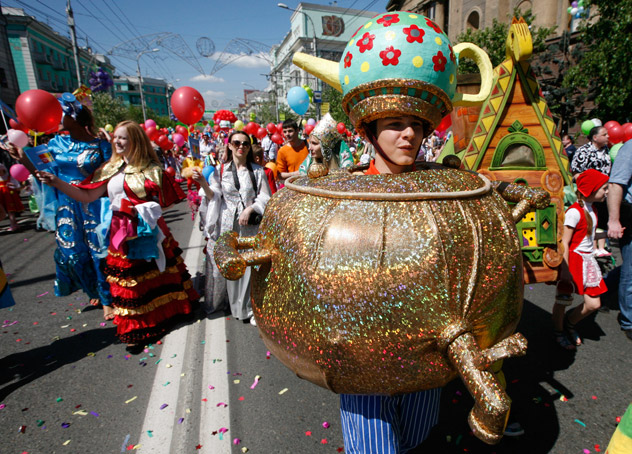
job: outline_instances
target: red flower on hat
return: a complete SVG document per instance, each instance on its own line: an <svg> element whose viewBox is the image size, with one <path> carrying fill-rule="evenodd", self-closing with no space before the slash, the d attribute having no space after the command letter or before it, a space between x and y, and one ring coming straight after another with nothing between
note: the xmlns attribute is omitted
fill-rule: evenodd
<svg viewBox="0 0 632 454"><path fill-rule="evenodd" d="M450 60L454 63L456 63L455 55L453 51L453 49L451 45L449 45L450 54L449 56Z"/></svg>
<svg viewBox="0 0 632 454"><path fill-rule="evenodd" d="M385 27L387 27L395 23L399 23L399 18L397 14L393 14L395 15L388 15L384 16L376 21L377 23L382 25Z"/></svg>
<svg viewBox="0 0 632 454"><path fill-rule="evenodd" d="M394 66L398 64L400 60L398 60L401 55L401 50L395 49L392 45L379 53L381 59L384 66L388 66L390 64Z"/></svg>
<svg viewBox="0 0 632 454"><path fill-rule="evenodd" d="M351 66L351 62L353 57L351 53L349 52L348 51L346 55L344 58L344 68L347 68Z"/></svg>
<svg viewBox="0 0 632 454"><path fill-rule="evenodd" d="M434 31L440 34L443 33L440 27L432 21L430 19L426 18L426 24L430 27L434 29Z"/></svg>
<svg viewBox="0 0 632 454"><path fill-rule="evenodd" d="M445 66L447 62L447 58L445 57L441 51L438 51L437 55L433 56L432 60L434 64L434 70L437 71L441 71L441 72L445 71Z"/></svg>
<svg viewBox="0 0 632 454"><path fill-rule="evenodd" d="M406 41L410 43L416 42L423 43L423 38L425 34L425 31L414 24L413 23L410 27L403 28L403 32L407 35Z"/></svg>
<svg viewBox="0 0 632 454"><path fill-rule="evenodd" d="M375 35L372 35L368 32L366 32L361 39L357 42L357 46L358 46L361 53L363 53L368 50L372 50L373 46L373 42L375 38Z"/></svg>

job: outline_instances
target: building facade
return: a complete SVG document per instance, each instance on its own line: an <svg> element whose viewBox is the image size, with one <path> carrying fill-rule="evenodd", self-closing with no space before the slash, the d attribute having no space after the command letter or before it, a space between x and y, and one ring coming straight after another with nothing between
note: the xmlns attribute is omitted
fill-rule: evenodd
<svg viewBox="0 0 632 454"><path fill-rule="evenodd" d="M20 93L31 89L40 89L54 93L75 91L82 83L88 85L89 71L101 67L112 76L115 68L106 56L94 53L89 49L79 48L79 58L81 70L81 84L77 79L72 46L70 39L56 32L49 26L24 13L23 9L7 7L2 7L2 14L6 24L6 35L9 45L13 69ZM8 70L9 62L2 59L2 69Z"/></svg>
<svg viewBox="0 0 632 454"><path fill-rule="evenodd" d="M439 25L448 36L453 43L458 42L457 37L468 29L480 29L491 27L494 19L504 23L510 20L515 8L524 11L531 10L535 14L534 27L556 27L555 33L558 37L565 31L572 31L576 25L567 12L567 8L572 5L570 0L390 0L386 7L388 11L402 10L416 12L427 16Z"/></svg>
<svg viewBox="0 0 632 454"><path fill-rule="evenodd" d="M174 86L161 79L157 79L148 77L142 77L143 93L146 109L150 109L160 116L167 116L171 114L170 107L170 100L171 96L175 90ZM141 107L140 85L138 77L120 77L114 79L114 97L121 99L126 106L132 105Z"/></svg>
<svg viewBox="0 0 632 454"><path fill-rule="evenodd" d="M295 86L309 85L313 90L322 90L322 83L318 79L294 65L291 60L295 52L301 52L313 55L333 61L340 61L344 48L355 31L369 19L379 13L371 11L365 11L308 3L299 3L296 9L290 12L290 19L291 29L280 44L271 50L272 64L270 77L271 83L269 90L275 94L279 103L284 102L289 89Z"/></svg>

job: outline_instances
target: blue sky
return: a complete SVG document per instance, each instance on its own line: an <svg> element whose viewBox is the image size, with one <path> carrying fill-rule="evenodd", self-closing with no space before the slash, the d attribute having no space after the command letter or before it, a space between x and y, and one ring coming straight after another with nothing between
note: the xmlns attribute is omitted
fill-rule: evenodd
<svg viewBox="0 0 632 454"><path fill-rule="evenodd" d="M163 50L140 57L142 76L163 78L177 86L192 86L205 96L207 109L234 107L243 97L243 89L263 89L268 85L264 74L269 73L269 65L262 59L254 56L242 57L212 74L215 59L203 57L198 53L196 43L200 38L207 37L214 43L216 55L224 51L233 38L242 38L258 43L257 47L264 48L279 44L290 29L291 11L277 7L277 0L186 0L182 1L152 0L71 0L78 32L79 46L85 46L86 42L99 53L106 53L119 44L142 36L168 32L179 34L203 69L205 76L191 65ZM64 35L69 35L65 17L66 0L3 0L1 5L21 8ZM389 0L338 0L336 6L361 10L384 12ZM119 74L136 75L136 56L132 54L132 58L110 57ZM308 3L328 5L335 3L331 1L312 0ZM285 0L285 4L295 9L299 2Z"/></svg>

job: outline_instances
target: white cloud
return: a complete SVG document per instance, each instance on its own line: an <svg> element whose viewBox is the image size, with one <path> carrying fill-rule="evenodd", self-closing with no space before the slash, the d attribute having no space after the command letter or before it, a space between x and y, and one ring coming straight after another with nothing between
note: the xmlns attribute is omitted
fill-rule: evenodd
<svg viewBox="0 0 632 454"><path fill-rule="evenodd" d="M228 65L232 65L243 68L261 68L265 67L269 68L270 64L265 59L270 57L265 53L249 54L239 53L241 54L220 53L216 52L211 58L214 60L224 62Z"/></svg>
<svg viewBox="0 0 632 454"><path fill-rule="evenodd" d="M222 83L226 81L222 78L211 75L206 75L198 74L190 79L190 81L195 82L209 82Z"/></svg>
<svg viewBox="0 0 632 454"><path fill-rule="evenodd" d="M208 90L202 93L205 98L222 98L226 96L225 92L221 91L218 91Z"/></svg>

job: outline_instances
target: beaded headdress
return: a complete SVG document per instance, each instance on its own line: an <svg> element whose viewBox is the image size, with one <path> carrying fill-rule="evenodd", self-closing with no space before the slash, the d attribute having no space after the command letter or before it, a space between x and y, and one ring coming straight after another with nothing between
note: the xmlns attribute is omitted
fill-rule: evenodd
<svg viewBox="0 0 632 454"><path fill-rule="evenodd" d="M321 152L325 161L329 162L337 151L332 148L343 138L337 129L337 124L331 115L328 112L318 123L314 128L310 135L315 137L320 141L321 147Z"/></svg>

